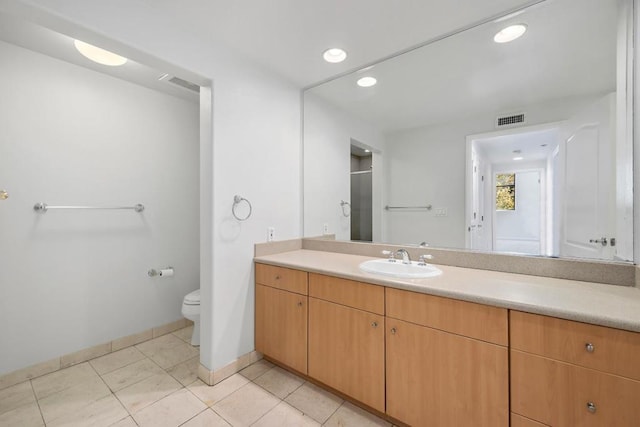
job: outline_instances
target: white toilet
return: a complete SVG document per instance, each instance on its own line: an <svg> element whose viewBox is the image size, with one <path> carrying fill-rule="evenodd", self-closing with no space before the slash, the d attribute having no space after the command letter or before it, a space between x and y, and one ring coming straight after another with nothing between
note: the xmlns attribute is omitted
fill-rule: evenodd
<svg viewBox="0 0 640 427"><path fill-rule="evenodd" d="M184 298L182 308L182 314L185 318L194 322L194 326L191 341L191 345L196 346L200 346L200 288L188 294Z"/></svg>

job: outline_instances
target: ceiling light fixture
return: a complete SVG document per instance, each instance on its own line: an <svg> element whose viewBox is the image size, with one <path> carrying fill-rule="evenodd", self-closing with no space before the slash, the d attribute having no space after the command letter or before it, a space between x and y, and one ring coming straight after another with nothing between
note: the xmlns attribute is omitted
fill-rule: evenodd
<svg viewBox="0 0 640 427"><path fill-rule="evenodd" d="M523 160L523 157L514 157L513 160L516 161Z"/></svg>
<svg viewBox="0 0 640 427"><path fill-rule="evenodd" d="M361 78L357 80L357 85L361 87L371 87L377 84L377 79L373 77L369 76L367 76Z"/></svg>
<svg viewBox="0 0 640 427"><path fill-rule="evenodd" d="M121 56L103 49L84 42L79 40L75 40L74 44L77 50L85 57L99 64L110 66L119 66L123 65L127 62L127 58Z"/></svg>
<svg viewBox="0 0 640 427"><path fill-rule="evenodd" d="M330 63L339 63L345 60L348 54L342 49L338 48L331 48L324 51L323 56L324 60Z"/></svg>
<svg viewBox="0 0 640 427"><path fill-rule="evenodd" d="M497 43L505 43L510 42L522 36L527 30L527 26L524 24L516 24L507 27L498 32L494 37L494 41Z"/></svg>
<svg viewBox="0 0 640 427"><path fill-rule="evenodd" d="M364 151L365 153L369 153L372 152L368 149L365 149Z"/></svg>

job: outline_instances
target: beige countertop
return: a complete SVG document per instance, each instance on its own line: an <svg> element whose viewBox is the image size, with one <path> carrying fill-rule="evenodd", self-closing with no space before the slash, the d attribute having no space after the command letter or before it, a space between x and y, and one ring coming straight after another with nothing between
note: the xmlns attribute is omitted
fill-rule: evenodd
<svg viewBox="0 0 640 427"><path fill-rule="evenodd" d="M305 250L297 250L253 258L256 262L304 270L374 284L512 309L633 331L640 332L640 288L568 280L484 270L437 265L444 273L440 276L423 279L397 279L392 277L362 272L358 267L361 262L376 258L340 253Z"/></svg>

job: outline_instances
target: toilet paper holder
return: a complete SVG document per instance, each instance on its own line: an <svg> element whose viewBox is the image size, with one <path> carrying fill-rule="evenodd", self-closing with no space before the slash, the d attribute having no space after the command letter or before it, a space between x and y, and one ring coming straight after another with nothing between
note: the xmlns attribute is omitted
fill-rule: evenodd
<svg viewBox="0 0 640 427"><path fill-rule="evenodd" d="M169 266L161 269L149 269L147 273L149 277L157 277L155 276L164 277L168 277L173 276L174 272L174 271L173 267Z"/></svg>

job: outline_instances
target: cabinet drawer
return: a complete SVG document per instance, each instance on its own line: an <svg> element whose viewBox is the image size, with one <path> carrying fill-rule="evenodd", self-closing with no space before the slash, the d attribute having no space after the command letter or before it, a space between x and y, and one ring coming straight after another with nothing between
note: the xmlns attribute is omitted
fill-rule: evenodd
<svg viewBox="0 0 640 427"><path fill-rule="evenodd" d="M521 312L511 311L510 316L511 338L511 347L523 351L630 378L640 381L640 334L616 329Z"/></svg>
<svg viewBox="0 0 640 427"><path fill-rule="evenodd" d="M640 382L562 362L549 359L511 349L511 408L513 412L554 427L587 427L594 426L637 427L640 419L637 408L637 400L640 393Z"/></svg>
<svg viewBox="0 0 640 427"><path fill-rule="evenodd" d="M507 310L489 306L446 298L390 288L386 288L386 312L388 317L406 321L481 340L505 346L508 344L508 319Z"/></svg>
<svg viewBox="0 0 640 427"><path fill-rule="evenodd" d="M256 283L281 289L305 295L308 293L308 283L307 279L308 273L303 271L292 269L256 263L255 268L255 277Z"/></svg>
<svg viewBox="0 0 640 427"><path fill-rule="evenodd" d="M355 281L312 273L309 273L309 295L316 298L359 309L382 315L384 315L384 287Z"/></svg>

